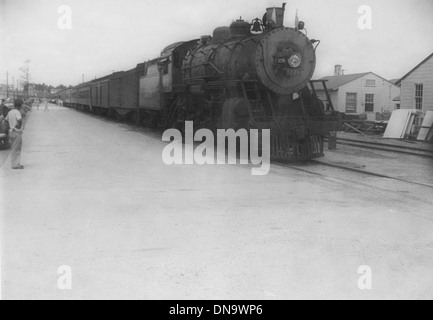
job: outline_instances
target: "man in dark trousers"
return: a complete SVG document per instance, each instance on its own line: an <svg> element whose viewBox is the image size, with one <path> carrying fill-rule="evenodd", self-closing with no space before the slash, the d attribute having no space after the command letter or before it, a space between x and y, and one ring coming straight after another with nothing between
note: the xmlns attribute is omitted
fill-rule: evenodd
<svg viewBox="0 0 433 320"><path fill-rule="evenodd" d="M17 170L24 169L24 166L20 165L21 157L22 142L23 126L23 121L21 113L19 110L22 108L23 101L19 99L16 99L14 105L15 108L10 111L5 119L9 122L10 129L9 136L11 148L11 165L12 169Z"/></svg>

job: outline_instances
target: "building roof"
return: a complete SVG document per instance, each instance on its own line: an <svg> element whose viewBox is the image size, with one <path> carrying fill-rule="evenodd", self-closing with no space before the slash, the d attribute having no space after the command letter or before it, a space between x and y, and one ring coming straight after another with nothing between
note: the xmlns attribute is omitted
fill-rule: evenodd
<svg viewBox="0 0 433 320"><path fill-rule="evenodd" d="M394 85L396 85L396 84L372 72L368 72L364 73L361 73L348 75L332 76L324 77L319 80L323 80L327 81L326 85L329 91L333 91L346 84L356 80L370 74L372 74ZM319 84L315 84L315 88L318 90L322 90L324 89L322 85L318 83Z"/></svg>
<svg viewBox="0 0 433 320"><path fill-rule="evenodd" d="M405 79L415 71L421 66L425 63L432 58L433 58L433 53L430 55L424 60L408 73L399 80L396 84L396 85L400 85L403 80Z"/></svg>
<svg viewBox="0 0 433 320"><path fill-rule="evenodd" d="M344 85L367 75L371 73L369 72L367 73L363 73L347 75L334 76L330 76L319 79L321 80L325 80L327 81L326 85L329 91L330 90L335 90ZM318 90L323 89L321 85L322 84L318 84Z"/></svg>

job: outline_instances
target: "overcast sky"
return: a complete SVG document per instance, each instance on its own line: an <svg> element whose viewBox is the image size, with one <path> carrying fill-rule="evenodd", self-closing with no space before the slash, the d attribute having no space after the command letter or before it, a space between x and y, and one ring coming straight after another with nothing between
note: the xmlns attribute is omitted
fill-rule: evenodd
<svg viewBox="0 0 433 320"><path fill-rule="evenodd" d="M82 74L89 80L117 71L131 69L138 63L157 57L164 47L174 42L194 39L213 32L214 27L227 25L241 16L246 20L262 17L267 6L281 6L282 1L271 0L36 0L0 0L0 83L6 83L6 70L13 76L19 77L19 69L27 58L31 60L32 82L56 85L73 85L81 82ZM334 64L342 64L347 74L372 71L388 79L400 78L433 52L433 0L287 0L286 26L294 26L295 14L298 8L300 19L306 22L309 37L322 40L317 55L317 66L315 78L333 75ZM72 11L72 30L61 30L58 26L58 7L68 5ZM358 10L363 4L372 8L372 30L361 30L358 26L359 15Z"/></svg>

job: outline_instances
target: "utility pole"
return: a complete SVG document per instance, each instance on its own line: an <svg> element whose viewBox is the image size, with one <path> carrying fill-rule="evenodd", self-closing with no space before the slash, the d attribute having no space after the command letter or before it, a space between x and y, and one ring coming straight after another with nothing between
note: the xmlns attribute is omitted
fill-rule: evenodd
<svg viewBox="0 0 433 320"><path fill-rule="evenodd" d="M15 80L13 75L12 80L12 98L15 98Z"/></svg>
<svg viewBox="0 0 433 320"><path fill-rule="evenodd" d="M7 70L6 74L7 78L6 81L7 79L6 88L7 98L9 98L9 73Z"/></svg>
<svg viewBox="0 0 433 320"><path fill-rule="evenodd" d="M27 98L28 96L28 94L30 82L30 60L26 60L24 63L24 65L20 68L21 74L21 79L23 87L23 95L25 94Z"/></svg>

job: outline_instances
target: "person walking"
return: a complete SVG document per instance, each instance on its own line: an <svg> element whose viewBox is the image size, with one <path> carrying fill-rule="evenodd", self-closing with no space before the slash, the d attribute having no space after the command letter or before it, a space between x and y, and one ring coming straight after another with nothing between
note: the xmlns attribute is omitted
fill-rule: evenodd
<svg viewBox="0 0 433 320"><path fill-rule="evenodd" d="M21 109L23 103L21 99L16 99L14 105L15 108L10 111L9 112L6 118L10 126L9 139L11 147L11 167L15 170L24 169L20 162L21 160L22 138L23 130L23 121L21 113L19 110Z"/></svg>
<svg viewBox="0 0 433 320"><path fill-rule="evenodd" d="M48 105L48 100L46 99L44 100L45 110L43 111L48 112L49 112Z"/></svg>

